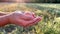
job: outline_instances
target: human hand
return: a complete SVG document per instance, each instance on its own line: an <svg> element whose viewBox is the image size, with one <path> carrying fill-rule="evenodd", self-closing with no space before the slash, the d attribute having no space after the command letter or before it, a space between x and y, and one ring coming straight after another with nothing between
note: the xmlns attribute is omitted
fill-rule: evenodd
<svg viewBox="0 0 60 34"><path fill-rule="evenodd" d="M36 17L34 13L28 12L23 12L25 13L19 12L15 12L14 14L13 12L13 16L12 14L9 19L12 24L14 24L24 27L28 27L34 25L40 21L41 19L41 17Z"/></svg>

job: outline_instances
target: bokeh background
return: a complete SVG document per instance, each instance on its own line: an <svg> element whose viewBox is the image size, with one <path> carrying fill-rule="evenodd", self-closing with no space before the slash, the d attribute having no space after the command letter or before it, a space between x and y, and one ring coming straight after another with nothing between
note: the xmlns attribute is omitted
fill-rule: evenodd
<svg viewBox="0 0 60 34"><path fill-rule="evenodd" d="M60 4L50 4L44 3L46 4L40 3L0 3L0 12L4 12L8 14L17 10L24 11L34 12L36 15L37 16L41 16L42 18L42 20L38 23L37 24L27 28L24 28L20 26L12 24L5 25L4 27L0 27L0 34L60 34Z"/></svg>
<svg viewBox="0 0 60 34"><path fill-rule="evenodd" d="M32 3L60 3L60 0L0 0L0 2L21 2Z"/></svg>

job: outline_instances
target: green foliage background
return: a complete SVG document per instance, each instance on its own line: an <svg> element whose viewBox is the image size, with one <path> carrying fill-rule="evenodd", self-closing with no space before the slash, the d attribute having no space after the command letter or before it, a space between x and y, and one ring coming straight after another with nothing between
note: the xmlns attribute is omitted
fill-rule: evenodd
<svg viewBox="0 0 60 34"><path fill-rule="evenodd" d="M36 4L28 3L26 4L5 4L4 7L1 7L0 10L0 11L5 12L12 12L16 10L26 11L30 11L34 12L37 16L42 16L42 20L37 24L33 26L27 28L23 28L23 27L12 24L9 24L3 27L0 27L0 34L60 34L60 4L40 4L34 3ZM0 4L2 6L3 4ZM13 8L12 9L12 7L13 7Z"/></svg>

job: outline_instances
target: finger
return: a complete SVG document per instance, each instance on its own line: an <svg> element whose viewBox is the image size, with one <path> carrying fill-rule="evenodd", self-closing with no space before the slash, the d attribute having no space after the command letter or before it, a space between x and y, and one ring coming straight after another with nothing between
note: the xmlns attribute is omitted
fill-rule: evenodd
<svg viewBox="0 0 60 34"><path fill-rule="evenodd" d="M32 11L32 15L35 19L36 17L35 13L33 13Z"/></svg>
<svg viewBox="0 0 60 34"><path fill-rule="evenodd" d="M11 21L12 23L17 25L25 27L27 24L30 24L28 23L32 21L27 21L20 19L16 18L16 19L13 20L15 21Z"/></svg>
<svg viewBox="0 0 60 34"><path fill-rule="evenodd" d="M29 24L33 24L34 25L35 24L40 20L42 19L39 17L37 18L36 18L30 21L26 21L22 22L23 26L26 27L31 25ZM36 23L36 21L37 21L37 22ZM24 24L24 22L25 22L25 23Z"/></svg>
<svg viewBox="0 0 60 34"><path fill-rule="evenodd" d="M27 27L32 26L36 24L40 21L41 21L41 17L39 17L37 18L39 19L34 22L27 25L29 26L25 26Z"/></svg>

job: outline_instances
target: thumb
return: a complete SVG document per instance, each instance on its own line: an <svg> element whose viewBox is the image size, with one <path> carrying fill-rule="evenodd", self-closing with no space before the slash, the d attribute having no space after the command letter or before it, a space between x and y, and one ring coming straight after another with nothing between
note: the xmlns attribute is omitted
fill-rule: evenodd
<svg viewBox="0 0 60 34"><path fill-rule="evenodd" d="M35 16L36 18L35 13L31 12L25 12L24 14L28 16L31 16L35 18Z"/></svg>

